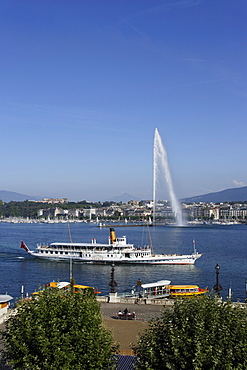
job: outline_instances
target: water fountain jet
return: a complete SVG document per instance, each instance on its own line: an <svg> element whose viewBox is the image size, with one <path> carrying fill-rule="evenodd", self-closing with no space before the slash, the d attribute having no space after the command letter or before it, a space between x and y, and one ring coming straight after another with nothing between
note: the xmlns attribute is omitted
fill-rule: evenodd
<svg viewBox="0 0 247 370"><path fill-rule="evenodd" d="M158 174L160 169L162 175L164 176L168 187L172 209L174 213L176 220L176 224L179 226L183 226L182 212L176 196L174 190L168 162L167 154L161 138L157 128L155 129L154 138L153 163L153 224L155 224L156 208L156 194L157 184L159 180Z"/></svg>

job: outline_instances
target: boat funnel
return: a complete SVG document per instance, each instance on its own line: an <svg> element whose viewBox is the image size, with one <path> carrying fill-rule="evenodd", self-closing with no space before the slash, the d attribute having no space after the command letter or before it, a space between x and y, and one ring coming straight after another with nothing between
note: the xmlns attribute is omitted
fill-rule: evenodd
<svg viewBox="0 0 247 370"><path fill-rule="evenodd" d="M114 228L110 228L110 240L112 245L114 242L116 242L116 234Z"/></svg>

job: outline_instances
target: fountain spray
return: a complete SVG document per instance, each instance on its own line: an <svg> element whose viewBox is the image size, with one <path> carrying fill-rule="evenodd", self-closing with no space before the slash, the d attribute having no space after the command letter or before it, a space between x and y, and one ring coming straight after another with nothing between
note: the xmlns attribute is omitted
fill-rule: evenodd
<svg viewBox="0 0 247 370"><path fill-rule="evenodd" d="M183 226L182 212L174 191L169 167L168 162L167 154L159 133L157 128L155 129L154 138L153 163L153 222L155 225L156 201L156 194L157 184L159 180L158 175L159 170L164 175L167 184L171 202L172 208L175 215L177 226Z"/></svg>

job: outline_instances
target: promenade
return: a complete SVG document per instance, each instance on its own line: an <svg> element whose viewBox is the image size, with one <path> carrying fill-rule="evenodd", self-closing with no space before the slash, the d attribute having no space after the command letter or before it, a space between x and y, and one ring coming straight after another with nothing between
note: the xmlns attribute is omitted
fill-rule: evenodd
<svg viewBox="0 0 247 370"><path fill-rule="evenodd" d="M149 327L148 321L153 318L159 317L164 309L162 305L149 304L149 305L142 304L122 303L101 303L101 311L103 322L107 328L111 329L113 332L115 342L120 343L120 354L130 354L132 344L136 344L139 334ZM121 309L122 312L127 308L130 313L135 312L136 319L132 320L124 320L118 319L118 313Z"/></svg>

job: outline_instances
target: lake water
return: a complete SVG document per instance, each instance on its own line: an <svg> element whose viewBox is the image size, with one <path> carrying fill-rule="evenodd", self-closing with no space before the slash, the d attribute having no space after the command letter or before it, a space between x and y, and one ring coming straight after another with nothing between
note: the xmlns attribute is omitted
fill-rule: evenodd
<svg viewBox="0 0 247 370"><path fill-rule="evenodd" d="M159 226L150 228L154 248L156 253L168 253L191 254L193 250L192 240L195 239L198 252L205 254L197 260L194 266L168 266L120 265L115 267L115 279L118 285L117 289L118 293L129 291L139 278L144 283L153 282L164 279L171 280L173 284L195 284L203 288L207 287L211 290L215 283L215 264L220 264L220 272L219 279L223 288L221 295L225 300L230 286L233 291L233 301L246 299L245 284L247 277L247 225L201 225L188 227ZM52 280L69 281L69 263L43 260L30 257L19 245L23 239L30 250L34 250L38 243L69 242L68 224L22 224L0 223L0 294L8 293L15 298L20 297L20 289L23 284L26 293L31 293ZM96 265L77 263L73 263L73 273L76 283L93 286L101 291L103 295L108 295L111 270L111 265ZM72 223L70 226L73 242L91 242L91 238L96 238L98 242L108 243L109 228L99 228L96 224ZM128 242L137 245L149 244L146 227L115 227L116 232L119 237L126 235Z"/></svg>

